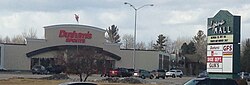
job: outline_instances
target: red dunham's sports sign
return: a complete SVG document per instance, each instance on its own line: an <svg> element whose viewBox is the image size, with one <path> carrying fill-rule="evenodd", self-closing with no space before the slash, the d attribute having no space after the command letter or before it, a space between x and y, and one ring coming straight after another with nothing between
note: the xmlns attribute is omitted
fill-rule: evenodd
<svg viewBox="0 0 250 85"><path fill-rule="evenodd" d="M64 30L60 30L59 35L60 38L66 38L65 42L81 43L85 43L85 39L91 39L92 38L92 34L90 32L89 34L89 30L87 33L77 32L76 31L68 32Z"/></svg>

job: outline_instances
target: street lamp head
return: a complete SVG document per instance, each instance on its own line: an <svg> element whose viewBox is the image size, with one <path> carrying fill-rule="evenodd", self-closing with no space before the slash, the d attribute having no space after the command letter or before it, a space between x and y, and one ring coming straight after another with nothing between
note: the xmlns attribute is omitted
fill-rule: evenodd
<svg viewBox="0 0 250 85"><path fill-rule="evenodd" d="M129 4L126 2L124 2L124 4Z"/></svg>
<svg viewBox="0 0 250 85"><path fill-rule="evenodd" d="M150 6L155 6L152 4L150 4Z"/></svg>

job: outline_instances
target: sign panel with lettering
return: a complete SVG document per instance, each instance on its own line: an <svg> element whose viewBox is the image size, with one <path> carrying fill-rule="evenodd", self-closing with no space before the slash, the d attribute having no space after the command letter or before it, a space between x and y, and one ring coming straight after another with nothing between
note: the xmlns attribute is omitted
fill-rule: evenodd
<svg viewBox="0 0 250 85"><path fill-rule="evenodd" d="M232 57L233 55L233 44L227 44L223 46L223 57Z"/></svg>
<svg viewBox="0 0 250 85"><path fill-rule="evenodd" d="M210 63L211 62L222 63L222 56L210 56L208 57L207 58L207 62Z"/></svg>
<svg viewBox="0 0 250 85"><path fill-rule="evenodd" d="M207 51L207 56L223 56L223 51L214 50L216 51L212 50L209 50L211 51Z"/></svg>
<svg viewBox="0 0 250 85"><path fill-rule="evenodd" d="M207 50L219 50L219 51L223 50L223 46L221 45L207 45Z"/></svg>
<svg viewBox="0 0 250 85"><path fill-rule="evenodd" d="M208 45L207 48L207 68L208 72L215 72L214 68L215 69L222 69L220 70L215 70L218 72L232 72L232 67L230 67L232 63L233 62L229 60L232 60L233 46L233 44L218 44L216 45ZM229 67L224 67L227 66Z"/></svg>
<svg viewBox="0 0 250 85"><path fill-rule="evenodd" d="M225 10L220 10L214 17L210 18L208 18L207 25L207 71L211 74L237 73L240 72L240 45L237 43L240 43L240 25L241 19L240 21L240 16L236 16L232 15L229 11ZM234 76L230 78L236 78L236 76L235 75L231 75Z"/></svg>
<svg viewBox="0 0 250 85"><path fill-rule="evenodd" d="M222 63L213 63L209 62L211 63L207 63L207 70L214 69L222 69L223 66Z"/></svg>
<svg viewBox="0 0 250 85"><path fill-rule="evenodd" d="M211 36L208 36L208 38L207 42L210 43L232 43L233 41L233 35L215 35Z"/></svg>
<svg viewBox="0 0 250 85"><path fill-rule="evenodd" d="M61 38L65 38L65 42L80 43L85 43L85 39L91 39L92 37L92 35L89 31L85 33L82 32L70 31L67 32L66 30L60 30L59 33L59 37Z"/></svg>

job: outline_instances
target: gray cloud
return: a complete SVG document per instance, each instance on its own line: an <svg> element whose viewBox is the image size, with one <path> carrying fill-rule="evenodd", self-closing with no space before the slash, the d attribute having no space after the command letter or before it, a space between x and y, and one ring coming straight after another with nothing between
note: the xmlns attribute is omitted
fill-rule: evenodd
<svg viewBox="0 0 250 85"><path fill-rule="evenodd" d="M40 32L38 34L41 38L44 35L42 27L53 24L72 23L76 23L73 14L76 13L80 15L80 23L85 25L89 25L97 27L104 29L113 24L118 26L120 35L129 34L133 34L134 30L134 10L127 5L122 4L126 1L114 0L10 0L0 0L0 11L2 11L0 15L0 26L1 30L0 35L5 36L12 36L20 33L30 28L38 29L36 30ZM199 29L206 31L207 18L212 17L220 10L223 9L229 10L233 14L240 15L242 19L242 38L246 38L250 36L249 32L250 30L246 28L250 26L250 10L250 2L247 0L208 0L210 1L202 0L127 0L132 4L133 4L137 7L143 5L143 4L154 3L155 6L151 7L146 7L138 11L137 24L137 36L138 41L148 41L155 40L159 34L163 34L169 36L173 40L183 36L188 37L193 37Z"/></svg>
<svg viewBox="0 0 250 85"><path fill-rule="evenodd" d="M17 12L24 11L40 11L51 12L55 12L63 10L78 10L95 9L106 9L113 8L118 6L120 5L116 4L117 2L117 1L105 0L1 0L0 3L0 7L1 11L19 11Z"/></svg>

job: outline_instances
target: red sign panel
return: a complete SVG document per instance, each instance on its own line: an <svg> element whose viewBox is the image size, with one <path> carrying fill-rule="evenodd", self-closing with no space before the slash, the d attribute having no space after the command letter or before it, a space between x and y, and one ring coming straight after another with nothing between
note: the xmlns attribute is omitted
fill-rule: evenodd
<svg viewBox="0 0 250 85"><path fill-rule="evenodd" d="M92 38L92 34L90 32L89 34L89 30L87 33L78 32L74 31L72 32L68 32L64 30L60 30L59 35L60 38L66 38L65 42L81 43L85 43L85 39L91 39Z"/></svg>
<svg viewBox="0 0 250 85"><path fill-rule="evenodd" d="M229 45L224 45L223 48L223 52L232 52L233 51L233 47L232 44L227 44Z"/></svg>
<svg viewBox="0 0 250 85"><path fill-rule="evenodd" d="M207 58L207 62L215 62L222 63L222 56L208 56Z"/></svg>

